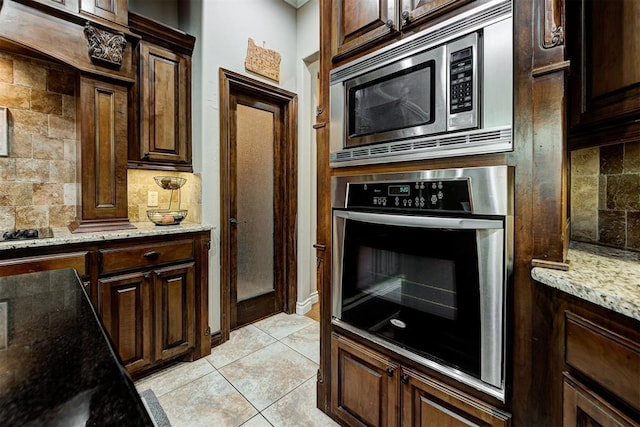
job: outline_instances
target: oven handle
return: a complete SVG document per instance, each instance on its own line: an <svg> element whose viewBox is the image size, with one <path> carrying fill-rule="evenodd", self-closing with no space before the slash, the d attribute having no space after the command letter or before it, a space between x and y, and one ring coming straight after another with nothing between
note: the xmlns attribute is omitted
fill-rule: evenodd
<svg viewBox="0 0 640 427"><path fill-rule="evenodd" d="M378 224L396 226L409 226L425 228L469 229L503 229L504 225L502 221L498 220L463 218L432 217L384 214L378 214L362 212L346 211L334 211L334 216L358 221Z"/></svg>

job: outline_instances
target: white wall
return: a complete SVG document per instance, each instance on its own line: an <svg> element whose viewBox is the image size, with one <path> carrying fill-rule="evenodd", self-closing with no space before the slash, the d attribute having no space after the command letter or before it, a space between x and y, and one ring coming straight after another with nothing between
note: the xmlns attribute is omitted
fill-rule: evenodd
<svg viewBox="0 0 640 427"><path fill-rule="evenodd" d="M303 74L304 64L300 55L309 55L318 50L319 24L311 22L318 19L317 0L310 2L298 11L282 0L186 0L179 3L179 27L197 38L193 59L192 103L193 149L194 172L202 175L202 211L203 223L214 225L209 262L210 269L209 288L209 322L213 332L220 330L220 220L219 129L219 86L218 71L220 67L237 72L293 92L298 92L300 79ZM299 297L308 298L315 286L315 268L312 276L313 284L309 281L308 273L316 259L309 248L315 238L315 219L311 221L310 195L305 193L304 200L299 203L298 222L299 250L298 254L299 270ZM256 43L281 53L280 84L245 71L244 62L249 37L253 38ZM299 158L299 170L304 175L299 182L308 193L310 177L315 170L309 168L312 144L309 139L308 124L302 125L304 119L300 117L299 148L307 144ZM296 22L302 18L306 24L303 30Z"/></svg>

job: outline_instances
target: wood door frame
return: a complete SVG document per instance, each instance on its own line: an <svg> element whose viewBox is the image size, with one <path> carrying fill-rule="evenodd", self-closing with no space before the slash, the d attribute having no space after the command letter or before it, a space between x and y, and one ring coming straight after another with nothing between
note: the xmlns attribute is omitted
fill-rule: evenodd
<svg viewBox="0 0 640 427"><path fill-rule="evenodd" d="M293 313L297 298L297 178L297 119L298 103L296 94L220 67L219 72L220 104L220 177L228 176L231 163L230 154L231 143L235 130L230 120L231 94L236 93L259 97L281 105L284 113L284 128L282 133L284 164L284 173L283 182L286 189L283 202L285 209L280 213L283 218L284 230L294 230L287 235L282 248L284 263L285 288L283 297L284 311L289 314ZM221 194L220 228L221 250L221 342L228 341L230 332L230 310L231 298L229 284L233 273L230 268L231 238L230 240L231 227L227 220L231 211L232 202L231 198L232 190L229 180L222 179L220 184Z"/></svg>

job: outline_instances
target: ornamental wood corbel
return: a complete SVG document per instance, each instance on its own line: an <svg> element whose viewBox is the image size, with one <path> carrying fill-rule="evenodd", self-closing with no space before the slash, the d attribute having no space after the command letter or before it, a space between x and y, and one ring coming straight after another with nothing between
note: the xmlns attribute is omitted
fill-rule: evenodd
<svg viewBox="0 0 640 427"><path fill-rule="evenodd" d="M544 0L543 21L543 35L542 44L545 49L548 49L564 45L565 40L564 33L564 0Z"/></svg>
<svg viewBox="0 0 640 427"><path fill-rule="evenodd" d="M124 54L127 42L123 33L117 32L111 32L98 28L87 22L84 28L84 33L87 38L88 44L88 52L90 57L93 62L101 63L102 65L115 66L118 68L122 65Z"/></svg>

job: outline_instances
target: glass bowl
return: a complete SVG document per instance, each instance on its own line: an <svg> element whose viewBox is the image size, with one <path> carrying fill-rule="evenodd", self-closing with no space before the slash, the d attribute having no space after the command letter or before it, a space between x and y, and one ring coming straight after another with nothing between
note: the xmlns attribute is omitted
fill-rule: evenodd
<svg viewBox="0 0 640 427"><path fill-rule="evenodd" d="M154 224L159 225L176 225L180 223L187 216L188 210L184 209L173 210L165 209L151 209L147 211L147 216Z"/></svg>
<svg viewBox="0 0 640 427"><path fill-rule="evenodd" d="M187 180L185 178L173 176L153 176L154 179L157 185L166 190L176 190L180 188L185 184Z"/></svg>

